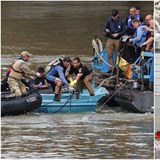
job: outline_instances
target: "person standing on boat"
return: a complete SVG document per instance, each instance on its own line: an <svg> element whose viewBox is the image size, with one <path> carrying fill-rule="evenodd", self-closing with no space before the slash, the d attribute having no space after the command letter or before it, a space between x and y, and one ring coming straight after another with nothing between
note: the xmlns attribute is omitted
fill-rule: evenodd
<svg viewBox="0 0 160 160"><path fill-rule="evenodd" d="M107 38L106 50L108 54L108 61L110 66L110 70L107 72L111 72L111 71L113 67L113 54L115 50L117 54L120 49L120 41L119 39L124 35L126 31L126 27L124 22L122 18L121 16L120 18L118 11L114 9L113 11L112 9L112 14L110 18L107 21L105 28L106 35L105 35L108 39Z"/></svg>
<svg viewBox="0 0 160 160"><path fill-rule="evenodd" d="M134 28L133 24L132 26L132 21L135 19L139 19L142 23L143 21L143 20L139 14L137 14L137 8L135 6L131 6L133 7L130 7L130 12L129 10L130 15L127 17L126 22L126 34L132 36L133 36L136 30L136 28Z"/></svg>
<svg viewBox="0 0 160 160"><path fill-rule="evenodd" d="M142 22L138 19L134 19L132 22L133 25L136 30L134 34L134 38L130 39L129 38L129 42L130 42L134 43L135 53L134 58L135 60L139 57L142 50L140 46L142 45L140 44L143 44L146 40L147 35L148 31L143 28L147 28L147 26Z"/></svg>
<svg viewBox="0 0 160 160"><path fill-rule="evenodd" d="M91 81L93 80L93 74L90 69L89 69L83 64L81 62L79 57L75 57L72 61L71 66L70 68L68 78L69 76L70 84L69 84L72 88L76 83L76 91L77 91L76 95L76 99L80 98L79 97L79 91L85 86L88 90L90 94L90 96L95 96L94 91L92 87ZM73 74L77 75L76 76L74 80L73 79Z"/></svg>
<svg viewBox="0 0 160 160"><path fill-rule="evenodd" d="M35 73L31 71L27 63L27 60L28 62L31 55L30 53L26 51L22 51L20 55L20 58L11 65L12 70L10 71L9 76L7 82L9 86L11 93L9 96L10 97L21 96L26 94L27 93L26 88L24 84L23 82L22 84L22 79L26 77L34 76L37 77L35 76L40 76L39 73Z"/></svg>
<svg viewBox="0 0 160 160"><path fill-rule="evenodd" d="M55 93L54 101L60 101L61 95L60 89L62 85L69 86L69 84L66 79L65 76L66 70L69 66L71 62L71 59L68 57L66 57L62 59L59 59L59 63L55 65L53 64L51 68L46 75L46 79L49 84L50 84L52 88L54 93Z"/></svg>

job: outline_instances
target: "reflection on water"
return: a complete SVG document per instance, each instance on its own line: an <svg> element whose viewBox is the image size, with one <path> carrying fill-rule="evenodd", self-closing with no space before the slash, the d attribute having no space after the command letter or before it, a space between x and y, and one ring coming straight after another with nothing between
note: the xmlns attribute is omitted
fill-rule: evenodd
<svg viewBox="0 0 160 160"><path fill-rule="evenodd" d="M2 123L1 127L2 135L2 158L37 158L35 159L45 158L107 158L111 159L118 158L138 159L153 158L153 114L134 114L121 112L117 113L113 112L107 111L102 113L96 114L90 119L86 121L86 116L90 117L92 113L79 113L75 114L71 113L63 114L41 114L39 115L35 114L16 116L11 116L2 118Z"/></svg>

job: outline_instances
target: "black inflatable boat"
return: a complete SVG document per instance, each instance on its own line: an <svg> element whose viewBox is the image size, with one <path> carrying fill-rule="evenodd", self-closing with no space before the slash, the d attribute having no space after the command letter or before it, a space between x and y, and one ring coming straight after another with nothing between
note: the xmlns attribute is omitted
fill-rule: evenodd
<svg viewBox="0 0 160 160"><path fill-rule="evenodd" d="M31 111L40 107L42 102L42 98L40 94L39 93L31 92L24 96L18 97L6 98L6 94L7 95L10 93L8 92L2 92L1 103L1 118L2 116L11 115L16 115L23 114L28 112L32 112Z"/></svg>

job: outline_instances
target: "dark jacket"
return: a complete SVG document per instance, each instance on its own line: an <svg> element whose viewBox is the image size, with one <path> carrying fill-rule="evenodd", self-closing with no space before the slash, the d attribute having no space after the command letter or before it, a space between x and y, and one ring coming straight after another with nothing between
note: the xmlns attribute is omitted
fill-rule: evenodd
<svg viewBox="0 0 160 160"><path fill-rule="evenodd" d="M139 19L142 23L143 21L143 20L138 13L137 15L136 13L135 17L132 17L131 15L127 17L126 22L127 30L126 31L127 35L133 36L136 30L137 29L133 27L132 22L134 19Z"/></svg>
<svg viewBox="0 0 160 160"><path fill-rule="evenodd" d="M105 28L109 30L111 32L106 32L106 37L108 37L112 39L117 39L122 38L120 37L124 35L126 31L126 27L124 22L122 18L122 17L119 16L117 21L114 21L111 16L110 18L109 18L106 24ZM119 33L119 36L115 38L116 37L112 37L112 35L110 35L115 33Z"/></svg>
<svg viewBox="0 0 160 160"><path fill-rule="evenodd" d="M77 75L78 73L82 73L83 74L81 78L79 79L84 79L87 75L91 74L91 70L87 68L88 67L83 64L81 62L80 65L78 68L73 68L73 66L71 66L69 73L69 74L73 74L73 73Z"/></svg>
<svg viewBox="0 0 160 160"><path fill-rule="evenodd" d="M46 80L45 76L41 77L36 77L35 80L35 85L40 85L41 82L41 85L45 85L46 81Z"/></svg>

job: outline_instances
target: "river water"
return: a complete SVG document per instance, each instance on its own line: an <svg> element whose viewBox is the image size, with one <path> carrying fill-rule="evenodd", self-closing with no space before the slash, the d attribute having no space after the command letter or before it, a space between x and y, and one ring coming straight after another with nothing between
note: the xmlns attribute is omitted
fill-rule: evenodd
<svg viewBox="0 0 160 160"><path fill-rule="evenodd" d="M100 2L96 1L86 2L75 1L71 2L58 2L50 1L46 2L42 1L32 2L13 2L2 2L2 54L18 54L21 50L25 49L29 51L34 55L45 55L70 54L74 56L75 54L80 55L92 55L92 50L91 41L95 32L99 37L105 46L106 39L105 38L104 28L106 20L110 15L112 9L118 9L120 14L123 18L125 20L129 13L129 7L135 4L135 2L123 2L119 1L111 2L104 1ZM153 14L153 2L138 2L136 1L136 5L140 6L142 18L149 14Z"/></svg>
<svg viewBox="0 0 160 160"><path fill-rule="evenodd" d="M153 114L134 114L114 111L109 109L101 113L94 114L94 115L91 119L87 119L94 113L80 113L72 114L74 113L58 114L41 114L39 115L35 114L5 117L1 119L1 136L2 134L1 143L2 146L1 155L2 158L12 159L14 158L18 159L23 158L35 159L48 158L60 158L67 159L71 158L76 159L87 159L91 158L104 159L148 159L146 158L153 159Z"/></svg>
<svg viewBox="0 0 160 160"><path fill-rule="evenodd" d="M117 107L113 108L106 107L101 113L97 113L90 119L88 119L93 113L39 114L34 113L25 115L15 116L10 116L1 118L1 157L5 159L22 159L26 158L31 159L57 158L70 159L70 158L81 159L97 158L98 159L126 159L136 159L154 158L154 152L153 145L154 135L153 114L140 114L128 113ZM135 2L110 2L105 1L95 2L90 1L86 2L69 2L37 1L33 2L29 1L19 2L1 2L2 12L1 23L2 33L1 64L2 69L1 73L3 77L8 67L13 59L17 59L21 50L27 50L34 55L31 58L31 67L35 70L38 65L45 66L54 57L63 57L66 55L71 57L78 56L89 65L92 57L92 49L91 42L95 32L102 41L104 48L106 40L104 36L104 26L106 20L110 14L112 9L118 9L120 13L125 19L128 14L128 10L130 6L135 5ZM153 13L153 2L136 2L140 7L143 18L146 14Z"/></svg>

